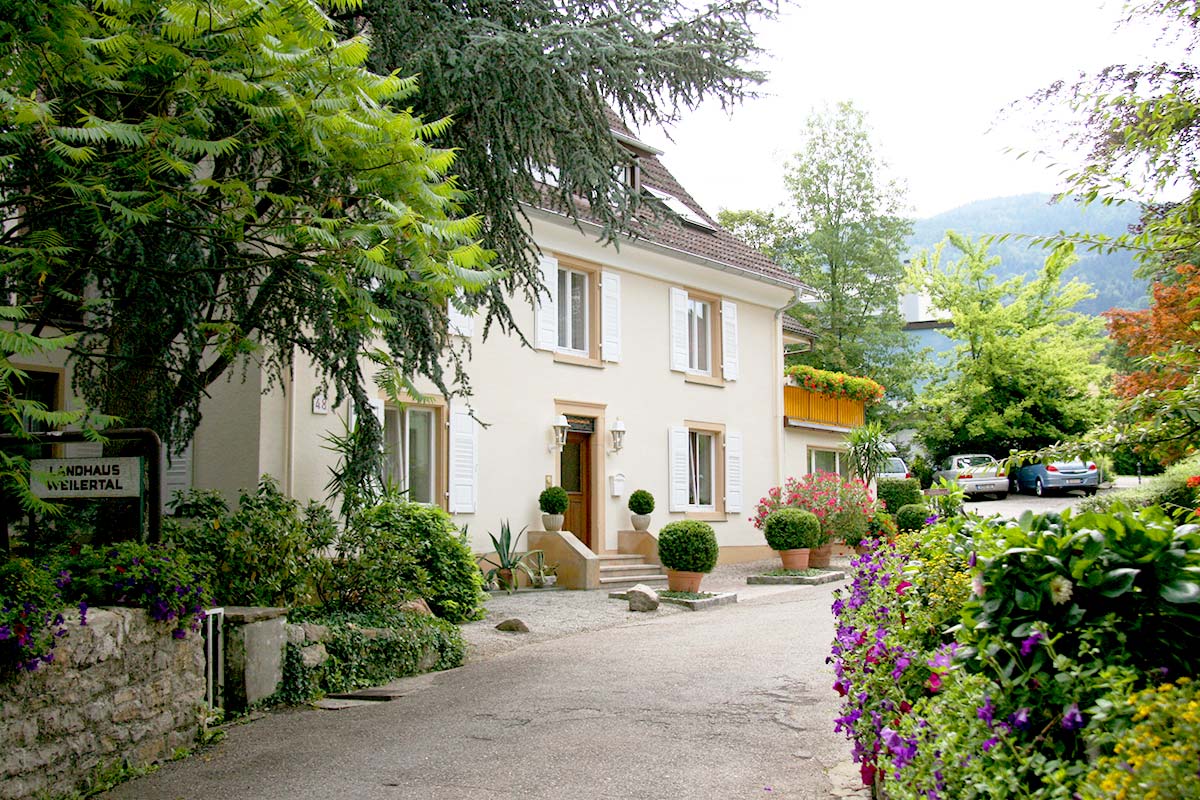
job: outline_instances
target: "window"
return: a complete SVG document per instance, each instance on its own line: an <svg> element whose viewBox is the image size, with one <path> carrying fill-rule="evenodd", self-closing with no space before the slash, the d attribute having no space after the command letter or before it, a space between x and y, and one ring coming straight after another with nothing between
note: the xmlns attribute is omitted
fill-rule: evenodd
<svg viewBox="0 0 1200 800"><path fill-rule="evenodd" d="M849 460L843 452L832 450L824 450L809 448L809 473L826 472L840 475L844 478L849 478Z"/></svg>
<svg viewBox="0 0 1200 800"><path fill-rule="evenodd" d="M569 353L586 356L590 355L589 340L589 294L588 290L589 276L584 272L560 267L558 271L557 290L558 326L557 338L558 348Z"/></svg>
<svg viewBox="0 0 1200 800"><path fill-rule="evenodd" d="M690 510L711 511L715 509L714 503L716 464L715 454L716 448L716 433L689 429L688 448L689 471L688 476L688 506Z"/></svg>
<svg viewBox="0 0 1200 800"><path fill-rule="evenodd" d="M704 374L712 375L711 354L712 324L711 303L688 297L688 370Z"/></svg>
<svg viewBox="0 0 1200 800"><path fill-rule="evenodd" d="M390 482L407 491L410 501L427 504L438 504L438 465L439 433L437 408L412 406L403 409L386 408L384 415L384 435L387 477Z"/></svg>

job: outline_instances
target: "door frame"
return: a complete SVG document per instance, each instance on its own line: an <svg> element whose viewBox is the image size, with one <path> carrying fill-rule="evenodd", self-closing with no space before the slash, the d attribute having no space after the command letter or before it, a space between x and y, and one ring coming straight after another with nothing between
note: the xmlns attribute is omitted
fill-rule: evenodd
<svg viewBox="0 0 1200 800"><path fill-rule="evenodd" d="M605 420L606 404L567 400L556 398L554 413L594 418L596 429L590 444L591 456L590 466L591 470L589 489L591 528L587 535L592 543L592 551L598 554L608 551L607 541L605 477L606 473L606 446L607 428ZM561 485L561 453L554 460L553 472L556 485Z"/></svg>

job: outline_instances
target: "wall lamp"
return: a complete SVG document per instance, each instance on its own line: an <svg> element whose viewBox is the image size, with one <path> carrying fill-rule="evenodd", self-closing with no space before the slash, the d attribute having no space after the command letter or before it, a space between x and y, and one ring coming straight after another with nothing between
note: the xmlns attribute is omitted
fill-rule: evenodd
<svg viewBox="0 0 1200 800"><path fill-rule="evenodd" d="M612 425L610 431L612 442L612 452L617 453L623 448L626 429L625 424L619 416Z"/></svg>
<svg viewBox="0 0 1200 800"><path fill-rule="evenodd" d="M552 452L561 452L565 446L568 428L568 420L564 414L559 414L552 424L553 440L553 444L548 448Z"/></svg>

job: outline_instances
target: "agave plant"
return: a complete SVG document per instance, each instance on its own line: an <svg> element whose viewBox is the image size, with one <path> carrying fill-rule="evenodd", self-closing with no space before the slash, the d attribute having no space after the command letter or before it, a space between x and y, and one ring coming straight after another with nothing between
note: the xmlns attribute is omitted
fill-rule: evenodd
<svg viewBox="0 0 1200 800"><path fill-rule="evenodd" d="M496 581L506 592L511 592L517 587L516 572L524 572L531 582L534 581L535 573L530 564L534 559L540 559L543 555L542 550L535 550L519 555L517 549L519 539L527 529L527 525L514 538L508 520L503 520L499 537L489 532L489 536L493 544L496 560L486 559L484 561L494 567L485 574L485 582Z"/></svg>

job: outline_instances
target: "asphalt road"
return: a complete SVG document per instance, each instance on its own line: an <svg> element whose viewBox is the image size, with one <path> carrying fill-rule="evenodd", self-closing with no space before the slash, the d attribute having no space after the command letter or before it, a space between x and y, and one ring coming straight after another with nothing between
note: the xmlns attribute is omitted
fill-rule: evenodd
<svg viewBox="0 0 1200 800"><path fill-rule="evenodd" d="M412 691L395 701L336 711L305 710L274 715L230 729L225 740L208 752L165 766L154 774L121 786L106 796L114 800L294 800L340 798L368 800L490 798L595 798L599 800L781 798L830 798L834 789L826 770L843 771L848 765L848 744L831 730L839 699L829 688L834 678L825 660L832 637L831 594L835 584L791 590L708 611L646 616L633 623L533 644L450 671L409 679L398 684ZM618 603L597 595L597 602Z"/></svg>
<svg viewBox="0 0 1200 800"><path fill-rule="evenodd" d="M1036 513L1057 512L1074 506L1085 498L1084 493L1078 489L1065 493L1038 497L1032 493L1010 494L1003 500L980 499L968 500L965 504L965 508L979 514L986 516L997 514L1006 518L1017 518L1027 509ZM1115 488L1122 488L1137 485L1137 479L1123 476L1117 478L1112 488L1100 488L1099 493L1111 492Z"/></svg>

